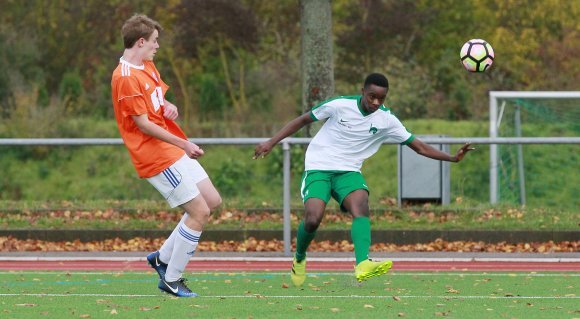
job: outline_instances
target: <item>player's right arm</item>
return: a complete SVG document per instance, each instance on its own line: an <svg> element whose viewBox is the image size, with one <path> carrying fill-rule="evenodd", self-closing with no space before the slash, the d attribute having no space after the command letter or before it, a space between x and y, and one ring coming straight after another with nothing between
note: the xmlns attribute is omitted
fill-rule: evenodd
<svg viewBox="0 0 580 319"><path fill-rule="evenodd" d="M255 149L255 153L253 159L266 156L272 149L275 145L285 138L295 133L300 129L306 125L314 122L314 118L312 117L310 112L307 112L289 122L269 140L264 142L257 145Z"/></svg>
<svg viewBox="0 0 580 319"><path fill-rule="evenodd" d="M188 141L172 134L156 124L148 120L147 114L142 114L140 115L133 115L132 117L137 126L144 134L154 137L158 139L176 146L184 150L187 156L191 158L197 158L203 155L204 151L200 147L195 144Z"/></svg>

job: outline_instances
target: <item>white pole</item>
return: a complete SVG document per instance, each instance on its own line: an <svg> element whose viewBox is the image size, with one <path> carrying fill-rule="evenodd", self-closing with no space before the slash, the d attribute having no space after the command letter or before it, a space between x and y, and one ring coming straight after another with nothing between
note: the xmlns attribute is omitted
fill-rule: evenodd
<svg viewBox="0 0 580 319"><path fill-rule="evenodd" d="M498 147L497 144L490 144L490 203L495 205L498 201L498 171L498 164L497 151ZM490 121L489 134L490 138L497 138L497 100L494 92L493 91L489 93L490 99L490 107L489 111Z"/></svg>
<svg viewBox="0 0 580 319"><path fill-rule="evenodd" d="M284 253L285 256L291 256L291 227L290 204L290 175L291 171L290 166L290 144L286 141L282 142L283 156L283 231Z"/></svg>
<svg viewBox="0 0 580 319"><path fill-rule="evenodd" d="M519 177L520 195L520 205L526 205L525 181L524 166L523 151L522 144L517 144L518 168ZM516 133L517 138L522 136L521 127L521 106L516 104L515 111L515 127Z"/></svg>

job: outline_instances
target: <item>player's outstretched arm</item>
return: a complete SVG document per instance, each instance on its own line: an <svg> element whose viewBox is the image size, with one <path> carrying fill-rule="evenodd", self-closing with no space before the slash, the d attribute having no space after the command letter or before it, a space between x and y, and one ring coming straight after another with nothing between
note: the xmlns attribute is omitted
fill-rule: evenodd
<svg viewBox="0 0 580 319"><path fill-rule="evenodd" d="M451 156L451 155L436 149L429 145L424 143L419 138L415 138L408 146L412 149L417 153L423 156L438 160L453 162L458 162L462 160L466 154L470 151L475 150L475 148L471 147L471 143L467 143L462 146L457 152L455 156Z"/></svg>
<svg viewBox="0 0 580 319"><path fill-rule="evenodd" d="M198 158L204 155L204 151L197 145L187 140L174 135L156 124L148 120L147 114L141 114L143 115L133 116L132 117L138 127L143 133L151 136L161 140L168 143L172 144L184 150L187 156L191 158Z"/></svg>
<svg viewBox="0 0 580 319"><path fill-rule="evenodd" d="M278 132L271 138L267 141L261 143L257 145L255 149L255 153L252 159L256 159L260 157L264 157L271 152L272 148L278 143L285 138L293 134L306 125L311 123L314 121L310 115L310 112L307 112L289 122Z"/></svg>

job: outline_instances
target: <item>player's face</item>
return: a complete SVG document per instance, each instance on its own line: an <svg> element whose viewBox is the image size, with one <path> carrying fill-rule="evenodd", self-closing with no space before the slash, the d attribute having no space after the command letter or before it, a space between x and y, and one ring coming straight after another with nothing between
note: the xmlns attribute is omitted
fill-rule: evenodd
<svg viewBox="0 0 580 319"><path fill-rule="evenodd" d="M362 98L361 103L363 108L366 112L371 113L375 112L384 102L388 91L387 88L382 87L372 84L367 87L362 89Z"/></svg>
<svg viewBox="0 0 580 319"><path fill-rule="evenodd" d="M143 55L145 60L153 60L154 57L159 46L158 40L159 34L157 30L154 30L154 31L148 40L146 38L143 42L142 51L143 49Z"/></svg>

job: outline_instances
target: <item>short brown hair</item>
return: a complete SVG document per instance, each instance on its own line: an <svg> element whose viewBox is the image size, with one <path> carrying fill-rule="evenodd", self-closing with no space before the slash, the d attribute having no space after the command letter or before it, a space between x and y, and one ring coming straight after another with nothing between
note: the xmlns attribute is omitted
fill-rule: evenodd
<svg viewBox="0 0 580 319"><path fill-rule="evenodd" d="M149 39L155 30L156 30L160 33L162 29L161 25L156 21L150 18L143 14L135 14L125 22L123 26L121 31L125 48L128 49L133 47L137 41L141 38Z"/></svg>

